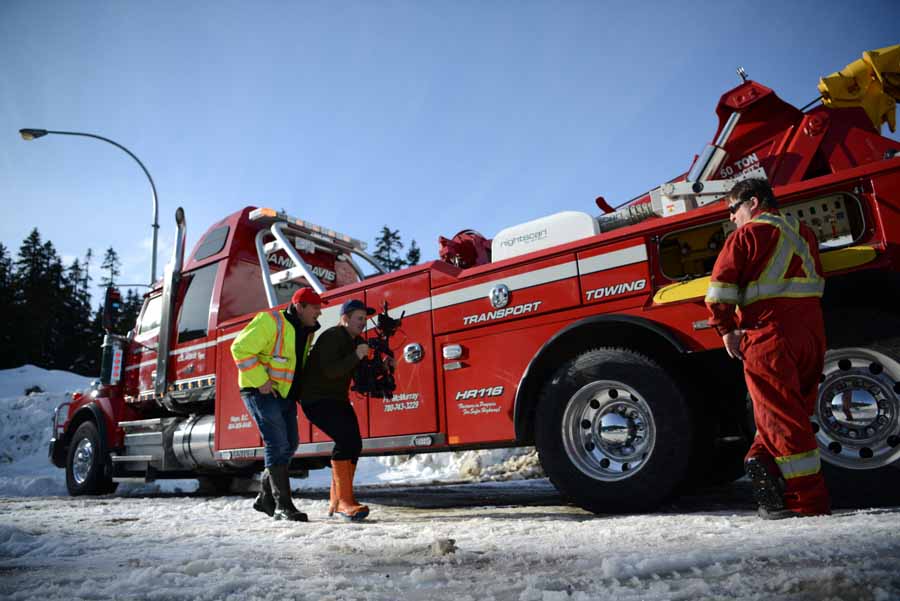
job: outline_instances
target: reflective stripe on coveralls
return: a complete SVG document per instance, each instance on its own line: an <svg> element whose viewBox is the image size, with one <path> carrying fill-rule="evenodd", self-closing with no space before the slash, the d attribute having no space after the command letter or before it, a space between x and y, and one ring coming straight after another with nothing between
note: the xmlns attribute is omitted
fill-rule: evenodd
<svg viewBox="0 0 900 601"><path fill-rule="evenodd" d="M815 450L787 456L779 457L774 458L784 478L787 480L815 474L819 473L821 467L819 449Z"/></svg>
<svg viewBox="0 0 900 601"><path fill-rule="evenodd" d="M704 302L731 304L746 306L760 300L771 298L821 297L824 291L824 279L818 276L813 258L806 242L799 234L799 221L792 217L763 213L751 221L771 225L780 231L776 248L758 280L751 282L743 289L732 283L711 281ZM808 277L785 277L794 255L800 256L802 267Z"/></svg>
<svg viewBox="0 0 900 601"><path fill-rule="evenodd" d="M284 318L280 311L269 313L275 321L276 327L276 338L273 344L271 354L274 362L276 357L283 357L284 335ZM281 381L290 384L293 379L293 371L275 369L270 362L266 368L269 378L276 381Z"/></svg>
<svg viewBox="0 0 900 601"><path fill-rule="evenodd" d="M824 279L818 276L814 262L807 243L799 234L799 221L793 217L764 213L751 220L775 226L780 233L776 249L758 280L749 283L742 292L740 305L745 306L762 299L778 297L782 298L821 297L824 291ZM808 277L785 277L794 254L800 257L803 269Z"/></svg>
<svg viewBox="0 0 900 601"><path fill-rule="evenodd" d="M255 367L259 364L259 359L255 356L251 357L241 361L237 361L236 364L239 370L243 372L251 369Z"/></svg>

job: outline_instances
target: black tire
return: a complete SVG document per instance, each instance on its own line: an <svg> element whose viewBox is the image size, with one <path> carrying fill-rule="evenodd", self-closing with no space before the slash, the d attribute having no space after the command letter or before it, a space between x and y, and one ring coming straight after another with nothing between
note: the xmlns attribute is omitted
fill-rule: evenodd
<svg viewBox="0 0 900 601"><path fill-rule="evenodd" d="M536 412L535 441L544 471L563 496L578 506L595 513L620 513L652 510L671 494L684 477L690 453L691 424L684 396L679 388L663 369L649 358L627 349L602 348L583 353L560 367L542 389Z"/></svg>
<svg viewBox="0 0 900 601"><path fill-rule="evenodd" d="M66 484L69 494L73 496L108 494L114 492L117 487L117 483L113 482L108 470L109 458L105 447L105 443L100 436L96 425L90 421L86 421L77 428L70 441L68 449L66 465Z"/></svg>

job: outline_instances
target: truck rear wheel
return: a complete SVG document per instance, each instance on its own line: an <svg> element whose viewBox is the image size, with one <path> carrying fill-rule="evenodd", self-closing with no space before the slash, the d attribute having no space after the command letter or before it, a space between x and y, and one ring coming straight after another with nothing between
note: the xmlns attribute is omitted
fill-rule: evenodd
<svg viewBox="0 0 900 601"><path fill-rule="evenodd" d="M107 473L106 466L108 459L104 443L95 424L90 421L86 421L77 428L70 442L67 456L66 469L66 484L69 494L73 496L96 494L107 494L115 491L117 484L113 482Z"/></svg>
<svg viewBox="0 0 900 601"><path fill-rule="evenodd" d="M870 347L845 347L833 349L827 352L814 415L813 425L823 459L836 467L854 470L873 469L899 464L900 456L900 361L887 349L874 345Z"/></svg>
<svg viewBox="0 0 900 601"><path fill-rule="evenodd" d="M684 477L690 453L691 427L685 399L678 387L662 368L647 357L626 349L601 348L583 353L560 367L544 386L537 406L535 440L544 471L564 496L579 506L595 513L612 513L651 510L670 494Z"/></svg>

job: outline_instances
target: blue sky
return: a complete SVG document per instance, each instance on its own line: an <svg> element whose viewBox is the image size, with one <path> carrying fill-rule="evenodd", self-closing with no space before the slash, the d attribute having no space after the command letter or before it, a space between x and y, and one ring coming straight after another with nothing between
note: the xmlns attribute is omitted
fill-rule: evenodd
<svg viewBox="0 0 900 601"><path fill-rule="evenodd" d="M398 229L406 242L416 238L425 260L437 257L437 237L472 227L491 237L502 228L561 210L597 212L592 200L599 194L616 205L683 172L717 129L714 109L721 94L737 84L736 66L799 107L815 98L817 79L844 67L867 50L900 42L900 2L484 2L74 2L0 1L0 241L14 252L35 225L66 259L114 246L124 260L122 282L147 282L150 270L151 196L146 178L134 162L115 147L85 138L50 136L26 143L17 136L19 127L82 131L111 137L137 154L155 178L160 200L159 274L170 253L176 206L186 208L189 247L212 222L246 205L271 206L371 242L384 223Z"/></svg>

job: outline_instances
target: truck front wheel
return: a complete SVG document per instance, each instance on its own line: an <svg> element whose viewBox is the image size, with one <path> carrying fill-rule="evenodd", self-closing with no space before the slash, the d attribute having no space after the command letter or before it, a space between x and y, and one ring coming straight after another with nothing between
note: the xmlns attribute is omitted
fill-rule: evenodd
<svg viewBox="0 0 900 601"><path fill-rule="evenodd" d="M94 422L86 421L77 428L69 444L66 466L66 485L70 495L75 496L93 494L105 494L113 492L117 486L108 475L105 468L107 460L105 447Z"/></svg>
<svg viewBox="0 0 900 601"><path fill-rule="evenodd" d="M564 496L582 508L597 513L639 512L652 509L668 496L684 477L688 463L691 435L689 415L684 397L676 384L661 367L647 357L626 349L601 348L583 353L560 367L544 386L537 406L535 440L544 471Z"/></svg>

